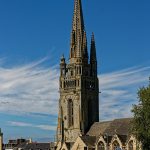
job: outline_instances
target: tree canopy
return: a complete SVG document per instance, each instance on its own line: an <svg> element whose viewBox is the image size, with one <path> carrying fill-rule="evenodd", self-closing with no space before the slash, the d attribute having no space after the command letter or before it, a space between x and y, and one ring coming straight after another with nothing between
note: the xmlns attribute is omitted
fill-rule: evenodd
<svg viewBox="0 0 150 150"><path fill-rule="evenodd" d="M136 137L142 144L143 150L150 150L150 84L149 86L140 88L138 91L138 95L139 103L136 105L134 105L132 111L134 116L132 124L132 132Z"/></svg>

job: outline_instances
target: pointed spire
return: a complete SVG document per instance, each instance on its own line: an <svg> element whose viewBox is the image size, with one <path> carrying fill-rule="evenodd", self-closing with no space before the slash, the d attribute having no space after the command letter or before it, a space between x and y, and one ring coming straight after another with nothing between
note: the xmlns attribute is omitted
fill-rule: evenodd
<svg viewBox="0 0 150 150"><path fill-rule="evenodd" d="M96 62L97 61L96 54L96 49L95 42L94 33L92 33L91 41L91 45L90 58L90 62Z"/></svg>
<svg viewBox="0 0 150 150"><path fill-rule="evenodd" d="M60 63L62 64L65 64L65 60L64 53L60 59Z"/></svg>
<svg viewBox="0 0 150 150"><path fill-rule="evenodd" d="M82 8L81 0L74 0L74 10L73 23L73 27L72 27L74 31L78 29L81 31L85 30L84 29L84 22Z"/></svg>
<svg viewBox="0 0 150 150"><path fill-rule="evenodd" d="M87 47L86 34L84 27L84 21L83 17L82 8L81 0L74 0L74 8L73 21L72 25L71 40L70 55L70 59L73 58L81 58L83 59L85 55L86 52L87 54ZM87 55L86 53L86 57Z"/></svg>

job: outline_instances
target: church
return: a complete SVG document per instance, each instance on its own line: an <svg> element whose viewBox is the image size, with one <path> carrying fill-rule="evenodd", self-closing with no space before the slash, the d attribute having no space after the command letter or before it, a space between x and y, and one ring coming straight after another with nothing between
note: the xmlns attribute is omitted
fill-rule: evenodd
<svg viewBox="0 0 150 150"><path fill-rule="evenodd" d="M132 118L128 118L116 119L112 121L100 122L99 121L99 82L97 74L97 65L96 46L95 42L94 33L92 33L91 37L91 41L90 54L88 54L87 39L84 22L81 0L74 0L74 9L72 27L71 37L70 42L70 51L69 64L66 60L64 56L61 57L60 64L60 68L59 89L60 93L58 117L57 136L56 149L59 150L135 150L141 147L140 143L136 139L129 131L130 125Z"/></svg>

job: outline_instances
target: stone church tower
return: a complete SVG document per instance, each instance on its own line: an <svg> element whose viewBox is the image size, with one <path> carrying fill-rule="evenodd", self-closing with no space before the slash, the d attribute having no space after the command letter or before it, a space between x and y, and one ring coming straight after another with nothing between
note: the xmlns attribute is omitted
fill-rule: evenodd
<svg viewBox="0 0 150 150"><path fill-rule="evenodd" d="M93 123L99 121L99 83L97 75L97 66L96 49L95 45L94 34L93 33L91 39L90 56L90 60L89 58L87 46L87 41L82 10L81 0L74 0L74 10L72 28L70 46L70 56L68 64L63 55L60 61L60 89L59 112L58 118L57 137L57 141L66 142L75 142L76 138L80 135L85 135Z"/></svg>

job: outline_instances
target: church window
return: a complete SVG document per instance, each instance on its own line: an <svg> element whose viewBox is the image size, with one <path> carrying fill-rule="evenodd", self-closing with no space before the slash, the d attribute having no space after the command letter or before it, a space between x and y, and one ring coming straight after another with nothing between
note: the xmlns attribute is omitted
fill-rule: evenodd
<svg viewBox="0 0 150 150"><path fill-rule="evenodd" d="M71 70L71 76L73 76L73 70Z"/></svg>
<svg viewBox="0 0 150 150"><path fill-rule="evenodd" d="M79 80L76 80L76 85L79 86Z"/></svg>
<svg viewBox="0 0 150 150"><path fill-rule="evenodd" d="M77 74L79 74L79 67L77 67Z"/></svg>
<svg viewBox="0 0 150 150"><path fill-rule="evenodd" d="M128 145L128 149L131 150L133 150L133 140L131 140Z"/></svg>
<svg viewBox="0 0 150 150"><path fill-rule="evenodd" d="M81 65L79 68L79 74L83 73L82 72Z"/></svg>
<svg viewBox="0 0 150 150"><path fill-rule="evenodd" d="M64 89L66 87L66 83L64 81Z"/></svg>
<svg viewBox="0 0 150 150"><path fill-rule="evenodd" d="M73 126L73 121L74 123L73 116L73 103L72 99L69 99L68 102L68 125L69 127Z"/></svg>
<svg viewBox="0 0 150 150"><path fill-rule="evenodd" d="M98 150L105 150L105 147L103 142L101 140L98 144Z"/></svg>
<svg viewBox="0 0 150 150"><path fill-rule="evenodd" d="M84 150L87 150L87 147L84 147Z"/></svg>
<svg viewBox="0 0 150 150"><path fill-rule="evenodd" d="M120 146L118 142L116 141L114 141L113 144L113 150L119 150L120 148Z"/></svg>

